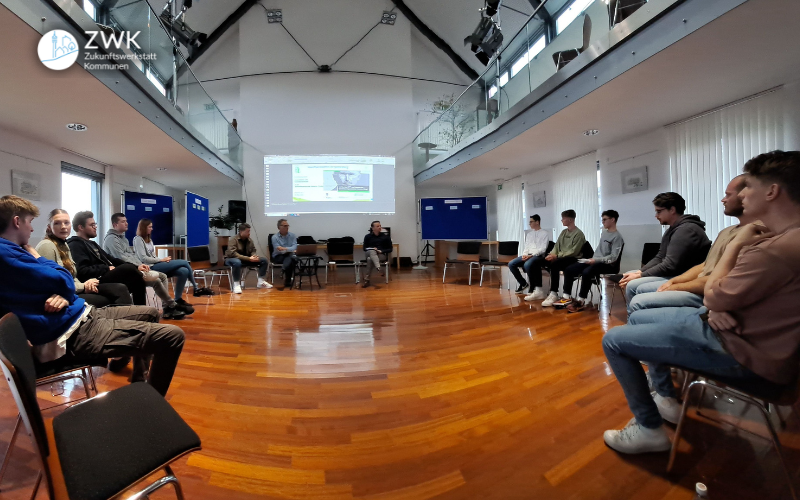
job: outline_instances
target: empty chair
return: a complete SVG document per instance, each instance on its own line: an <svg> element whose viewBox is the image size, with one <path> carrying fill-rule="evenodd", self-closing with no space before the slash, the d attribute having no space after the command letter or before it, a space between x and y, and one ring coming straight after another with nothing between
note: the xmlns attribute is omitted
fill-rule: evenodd
<svg viewBox="0 0 800 500"><path fill-rule="evenodd" d="M41 468L31 498L35 498L43 477L50 499L102 500L116 497L155 472L162 470L167 474L142 490L136 498L145 498L154 491L172 483L179 499L183 498L179 483L169 466L173 461L188 453L200 449L200 439L156 390L144 383L135 383L72 406L51 420L45 421L36 401L36 374L29 344L18 318L11 313L0 319L0 364Z"/></svg>
<svg viewBox="0 0 800 500"><path fill-rule="evenodd" d="M552 54L553 60L556 66L556 69L559 70L574 59L588 48L590 44L591 38L592 25L591 18L587 15L583 14L583 41L581 47L556 52Z"/></svg>
<svg viewBox="0 0 800 500"><path fill-rule="evenodd" d="M457 243L457 255L456 259L446 259L443 274L443 283L445 282L447 267L459 264L468 264L469 276L468 284L471 285L471 275L473 267L477 269L480 268L480 251L482 243L479 241L463 241Z"/></svg>
<svg viewBox="0 0 800 500"><path fill-rule="evenodd" d="M485 260L481 261L481 276L479 286L482 286L484 272L487 268L490 270L500 270L502 274L502 268L507 266L509 262L518 256L519 246L519 241L502 241L498 243L498 255L496 259ZM501 275L500 288L502 285L502 277ZM510 278L509 280L509 288L510 286Z"/></svg>
<svg viewBox="0 0 800 500"><path fill-rule="evenodd" d="M632 14L642 6L646 4L648 0L610 0L608 5L610 21L610 28L612 28L618 23L624 20Z"/></svg>
<svg viewBox="0 0 800 500"><path fill-rule="evenodd" d="M356 261L354 257L354 242L345 240L345 238L353 240L352 236L342 238L332 238L327 242L326 251L329 262L336 262L336 266L345 265L353 265L355 274L355 282L359 283L359 270L360 262Z"/></svg>
<svg viewBox="0 0 800 500"><path fill-rule="evenodd" d="M315 244L318 242L311 236L298 236L297 239L297 243L300 244Z"/></svg>
<svg viewBox="0 0 800 500"><path fill-rule="evenodd" d="M220 286L221 284L221 277L226 277L232 290L233 284L232 272L230 266L222 265L212 265L210 261L210 251L208 245L201 245L203 246L187 247L187 257L190 264L196 277L203 280L205 286L209 286L206 280L206 275L211 274L211 280L210 287L213 286L215 277L220 277Z"/></svg>

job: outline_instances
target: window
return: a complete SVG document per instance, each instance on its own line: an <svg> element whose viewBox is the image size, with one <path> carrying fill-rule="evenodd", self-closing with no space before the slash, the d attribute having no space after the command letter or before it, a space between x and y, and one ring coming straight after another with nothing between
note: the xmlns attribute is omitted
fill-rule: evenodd
<svg viewBox="0 0 800 500"><path fill-rule="evenodd" d="M561 33L564 29L582 13L594 0L575 0L569 7L560 14L556 21L556 28L557 34Z"/></svg>
<svg viewBox="0 0 800 500"><path fill-rule="evenodd" d="M153 84L162 94L162 95L166 96L166 90L165 88L159 79L155 74L151 72L149 67L146 72L146 76Z"/></svg>
<svg viewBox="0 0 800 500"><path fill-rule="evenodd" d="M527 52L521 56L511 67L510 74L512 78L527 65L528 61L528 54Z"/></svg>
<svg viewBox="0 0 800 500"><path fill-rule="evenodd" d="M498 89L499 88L495 85L494 85L489 89L488 93L488 97L491 98L497 93Z"/></svg>
<svg viewBox="0 0 800 500"><path fill-rule="evenodd" d="M95 220L101 227L104 222L102 210L102 185L105 178L104 174L77 166L62 162L62 198L60 207L68 212L71 218L79 211L91 210L95 216ZM102 234L100 226L97 234Z"/></svg>
<svg viewBox="0 0 800 500"><path fill-rule="evenodd" d="M543 34L530 48L528 54L528 61L533 60L534 57L545 48L546 44L545 36Z"/></svg>
<svg viewBox="0 0 800 500"><path fill-rule="evenodd" d="M96 21L96 8L94 4L91 0L83 0L83 7L85 11L92 19Z"/></svg>
<svg viewBox="0 0 800 500"><path fill-rule="evenodd" d="M508 82L509 81L509 77L508 72L506 72L502 74L499 79L499 83L500 87L501 87L505 86Z"/></svg>
<svg viewBox="0 0 800 500"><path fill-rule="evenodd" d="M544 35L542 35L530 48L527 52L522 55L512 66L510 71L510 75L512 78L528 64L537 54L543 50L546 44Z"/></svg>

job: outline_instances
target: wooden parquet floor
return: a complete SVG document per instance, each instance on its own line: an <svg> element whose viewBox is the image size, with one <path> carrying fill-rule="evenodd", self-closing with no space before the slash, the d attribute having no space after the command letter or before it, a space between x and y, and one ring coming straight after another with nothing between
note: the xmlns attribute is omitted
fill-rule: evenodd
<svg viewBox="0 0 800 500"><path fill-rule="evenodd" d="M338 283L321 290L245 290L244 295L223 294L209 298L192 298L198 312L180 323L188 338L168 399L202 438L203 450L179 461L174 469L190 499L350 499L373 500L415 499L692 499L697 480L709 486L710 498L788 498L788 490L777 457L767 441L694 416L688 427L674 473L666 475L666 455L620 456L603 445L602 431L624 425L632 416L601 350L600 339L607 328L622 323L625 314L618 294L613 317L591 310L576 314L545 309L497 286L496 272L493 283L467 286L465 272L448 274L448 284L442 286L440 270L395 272L392 282L365 289L352 284L349 270L339 270ZM27 438L21 435L0 494L3 499L28 498L37 467ZM16 410L6 386L0 387L0 451L9 441ZM793 472L800 466L800 441L794 416L782 436ZM110 390L126 383L126 377L96 369L100 390ZM42 391L42 406L63 400ZM167 487L151 498L175 498ZM763 426L752 424L754 431L764 434Z"/></svg>

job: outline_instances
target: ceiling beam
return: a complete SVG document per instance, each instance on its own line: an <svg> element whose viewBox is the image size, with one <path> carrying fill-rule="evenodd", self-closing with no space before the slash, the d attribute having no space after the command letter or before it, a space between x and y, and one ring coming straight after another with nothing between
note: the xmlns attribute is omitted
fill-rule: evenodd
<svg viewBox="0 0 800 500"><path fill-rule="evenodd" d="M224 33L248 12L250 8L257 4L257 0L246 0L230 15L210 34L205 42L197 48L193 50L187 60L189 64L193 63L218 40L221 38Z"/></svg>
<svg viewBox="0 0 800 500"><path fill-rule="evenodd" d="M405 4L404 0L391 0L397 8L411 23L415 27L429 40L438 48L446 54L470 80L476 80L479 76L477 72L471 67L441 38L432 30Z"/></svg>

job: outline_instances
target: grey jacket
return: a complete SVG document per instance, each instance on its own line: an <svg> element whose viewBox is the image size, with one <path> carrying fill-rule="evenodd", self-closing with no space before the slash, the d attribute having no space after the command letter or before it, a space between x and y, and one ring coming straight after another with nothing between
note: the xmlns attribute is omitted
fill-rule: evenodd
<svg viewBox="0 0 800 500"><path fill-rule="evenodd" d="M696 265L704 262L712 243L705 233L705 223L695 215L683 215L663 235L659 250L656 256L641 268L642 277L673 277L681 274Z"/></svg>
<svg viewBox="0 0 800 500"><path fill-rule="evenodd" d="M148 245L141 236L136 235L133 241L133 248L136 255L144 264L151 265L161 262L162 260L156 257L151 250L152 244Z"/></svg>
<svg viewBox="0 0 800 500"><path fill-rule="evenodd" d="M596 262L610 264L616 262L620 255L624 241L619 232L620 231L610 232L604 229L601 234L601 238L593 256Z"/></svg>
<svg viewBox="0 0 800 500"><path fill-rule="evenodd" d="M136 265L137 267L143 264L143 263L137 256L134 250L130 245L124 233L118 232L112 228L113 229L109 229L103 241L103 247L106 252L111 255L126 262Z"/></svg>

